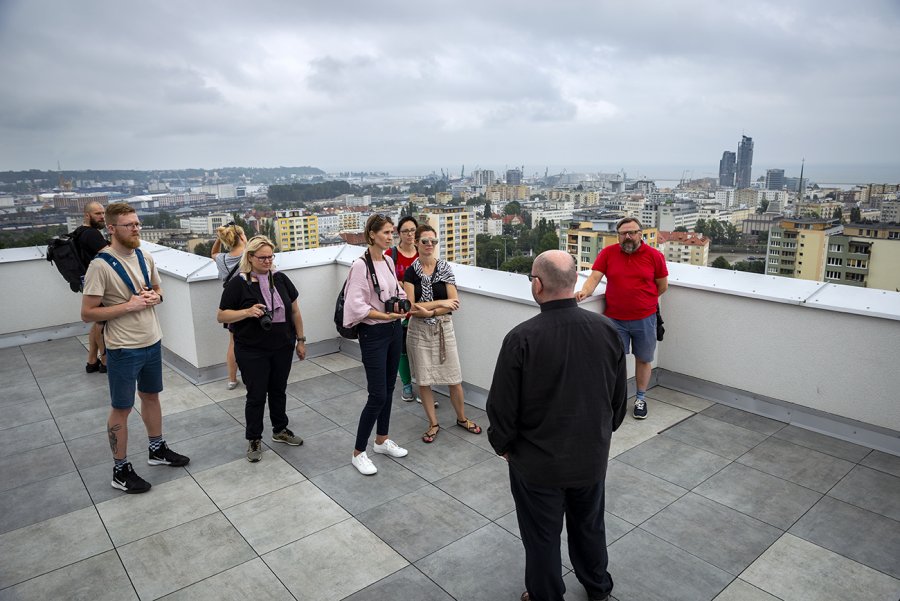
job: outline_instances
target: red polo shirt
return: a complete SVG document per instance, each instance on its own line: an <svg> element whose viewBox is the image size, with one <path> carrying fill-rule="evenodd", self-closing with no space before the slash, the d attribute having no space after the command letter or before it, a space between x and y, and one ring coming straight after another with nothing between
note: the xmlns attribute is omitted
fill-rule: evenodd
<svg viewBox="0 0 900 601"><path fill-rule="evenodd" d="M643 319L655 313L658 301L658 292L655 280L668 276L664 254L643 242L635 253L626 254L617 243L602 249L592 266L592 270L602 272L607 278L605 316L618 320L634 320Z"/></svg>

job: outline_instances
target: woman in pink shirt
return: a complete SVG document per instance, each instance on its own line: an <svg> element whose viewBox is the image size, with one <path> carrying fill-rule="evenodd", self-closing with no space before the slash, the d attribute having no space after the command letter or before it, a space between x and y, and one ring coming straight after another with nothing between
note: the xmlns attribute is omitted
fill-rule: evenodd
<svg viewBox="0 0 900 601"><path fill-rule="evenodd" d="M377 426L373 452L403 458L408 452L388 438L392 399L399 366L403 332L400 321L409 311L408 300L395 274L393 261L383 253L392 245L394 225L391 219L385 215L374 214L366 221L365 234L368 247L364 256L352 264L345 291L344 325L350 327L359 323L359 345L367 379L368 400L360 416L351 464L363 475L374 475L378 470L366 454L366 449L373 427Z"/></svg>

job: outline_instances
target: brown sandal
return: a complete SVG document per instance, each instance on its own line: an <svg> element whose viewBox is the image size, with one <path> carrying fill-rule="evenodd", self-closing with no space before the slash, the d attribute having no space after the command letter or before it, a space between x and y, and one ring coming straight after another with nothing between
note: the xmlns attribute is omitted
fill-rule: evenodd
<svg viewBox="0 0 900 601"><path fill-rule="evenodd" d="M467 430L469 432L475 434L481 434L482 430L480 426L468 419L462 420L456 420L456 425Z"/></svg>
<svg viewBox="0 0 900 601"><path fill-rule="evenodd" d="M441 429L439 424L434 424L422 435L422 441L425 443L433 443Z"/></svg>

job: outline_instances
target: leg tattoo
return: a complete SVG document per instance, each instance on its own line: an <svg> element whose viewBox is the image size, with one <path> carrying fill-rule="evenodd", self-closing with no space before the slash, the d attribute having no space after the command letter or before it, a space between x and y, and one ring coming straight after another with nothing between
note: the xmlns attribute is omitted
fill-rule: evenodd
<svg viewBox="0 0 900 601"><path fill-rule="evenodd" d="M117 424L112 426L108 426L108 435L110 447L114 456L117 452L118 444L118 438L117 433L121 428L121 424Z"/></svg>

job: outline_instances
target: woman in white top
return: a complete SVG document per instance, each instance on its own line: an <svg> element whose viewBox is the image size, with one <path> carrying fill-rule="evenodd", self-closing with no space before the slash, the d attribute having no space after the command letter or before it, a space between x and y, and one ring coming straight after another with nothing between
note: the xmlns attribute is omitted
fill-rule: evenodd
<svg viewBox="0 0 900 601"><path fill-rule="evenodd" d="M219 277L223 284L236 274L247 240L243 228L232 222L217 228L217 237L211 249L211 257L214 261L218 269ZM227 324L223 324L229 331L229 344L226 356L226 361L228 369L228 380L227 387L229 391L237 388L237 364L234 353L234 336ZM227 252L222 251L223 244L227 248Z"/></svg>

